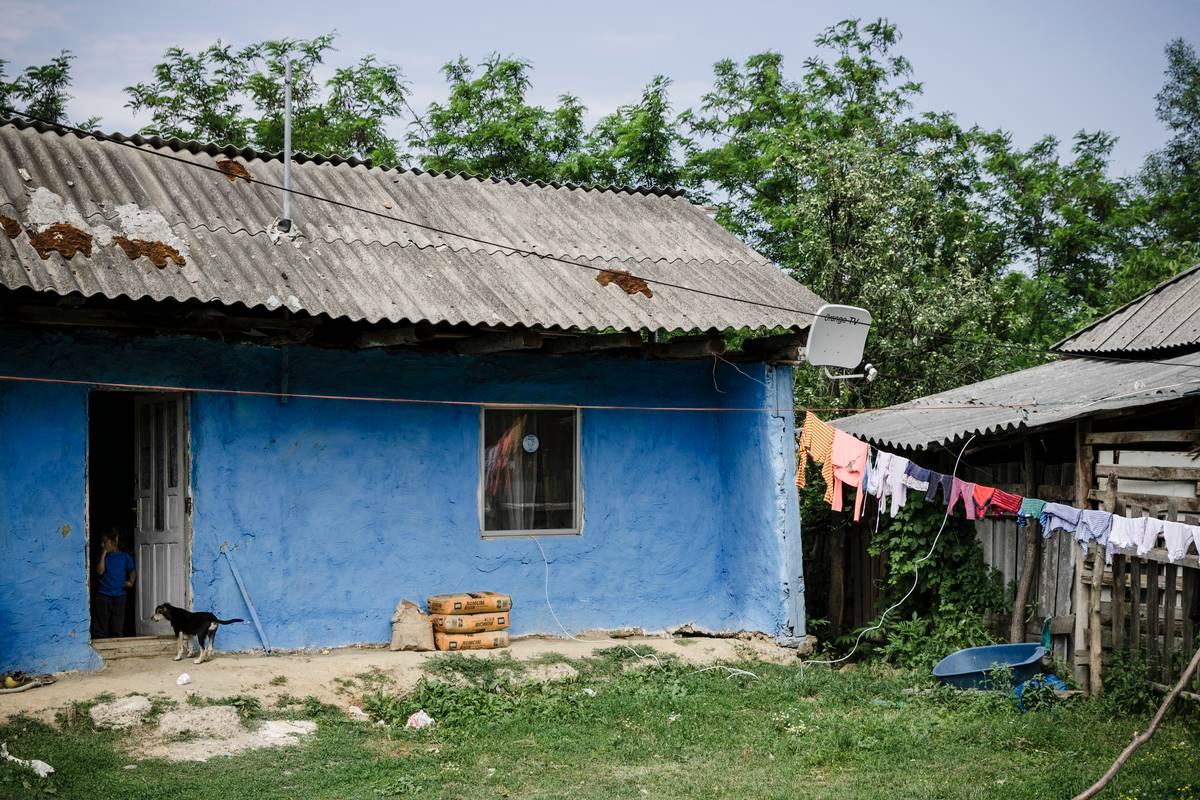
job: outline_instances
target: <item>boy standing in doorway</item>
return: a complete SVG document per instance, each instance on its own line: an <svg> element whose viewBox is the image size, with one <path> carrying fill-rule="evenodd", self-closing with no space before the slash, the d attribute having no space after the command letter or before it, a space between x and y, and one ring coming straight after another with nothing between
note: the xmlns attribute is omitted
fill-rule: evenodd
<svg viewBox="0 0 1200 800"><path fill-rule="evenodd" d="M98 589L93 611L96 638L124 636L127 591L135 584L136 574L134 559L128 554L119 550L118 532L112 529L102 537L102 550L95 569L98 579Z"/></svg>

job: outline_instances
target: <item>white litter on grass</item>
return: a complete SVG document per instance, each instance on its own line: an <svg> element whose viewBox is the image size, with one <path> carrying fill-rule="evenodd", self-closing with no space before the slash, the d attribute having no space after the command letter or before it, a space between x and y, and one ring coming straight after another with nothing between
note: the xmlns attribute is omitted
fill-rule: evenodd
<svg viewBox="0 0 1200 800"><path fill-rule="evenodd" d="M597 693L595 690L589 687L583 689L583 693L589 697L595 697Z"/></svg>
<svg viewBox="0 0 1200 800"><path fill-rule="evenodd" d="M353 719L357 721L369 721L369 717L362 709L353 705L348 708L348 715Z"/></svg>
<svg viewBox="0 0 1200 800"><path fill-rule="evenodd" d="M423 709L410 715L405 725L406 729L422 729L432 727L435 723L434 719L427 714Z"/></svg>
<svg viewBox="0 0 1200 800"><path fill-rule="evenodd" d="M0 743L0 754L4 759L30 769L39 777L44 778L55 772L54 768L45 762L35 759L28 760L15 757L8 753L7 747L7 743Z"/></svg>
<svg viewBox="0 0 1200 800"><path fill-rule="evenodd" d="M186 685L191 683L192 679L190 675L185 672L178 677L176 681L177 685L182 686Z"/></svg>

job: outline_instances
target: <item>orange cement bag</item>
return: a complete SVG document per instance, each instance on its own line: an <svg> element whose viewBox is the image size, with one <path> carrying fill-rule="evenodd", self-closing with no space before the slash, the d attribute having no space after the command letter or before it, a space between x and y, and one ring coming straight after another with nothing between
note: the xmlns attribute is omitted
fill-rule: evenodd
<svg viewBox="0 0 1200 800"><path fill-rule="evenodd" d="M490 612L509 612L512 607L511 596L493 592L476 592L435 595L427 598L427 609L429 614L457 615Z"/></svg>
<svg viewBox="0 0 1200 800"><path fill-rule="evenodd" d="M502 648L509 646L509 634L505 631L497 631L493 632L461 633L453 633L435 632L434 637L437 650L444 651L478 650Z"/></svg>
<svg viewBox="0 0 1200 800"><path fill-rule="evenodd" d="M496 631L506 629L510 622L508 613L479 613L455 615L434 614L429 617L435 631L453 633L466 633Z"/></svg>

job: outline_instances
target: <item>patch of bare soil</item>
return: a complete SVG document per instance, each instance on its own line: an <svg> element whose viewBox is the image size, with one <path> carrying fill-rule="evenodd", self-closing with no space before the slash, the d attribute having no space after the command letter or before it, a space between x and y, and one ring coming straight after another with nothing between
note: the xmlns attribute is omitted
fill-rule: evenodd
<svg viewBox="0 0 1200 800"><path fill-rule="evenodd" d="M23 714L53 721L55 713L72 702L86 701L106 692L120 699L134 693L172 701L182 708L191 692L207 699L247 694L258 698L266 708L274 708L282 696L301 699L309 696L344 709L361 703L361 695L368 685L360 676L373 675L394 691L407 692L424 674L424 663L443 654L388 650L374 647L348 647L321 652L304 652L274 655L217 653L214 659L198 666L188 665L191 683L182 687L175 682L182 669L169 655L111 660L100 672L60 674L54 684L7 696L0 708L0 720ZM551 681L568 677L569 663L541 663L549 653L571 660L585 658L604 648L631 646L639 653L673 654L688 664L706 665L722 661L758 659L784 663L796 662L797 651L767 641L705 638L674 639L665 637L607 638L571 640L528 637L515 640L509 649L473 652L471 658L501 658L509 656L527 664L529 674Z"/></svg>
<svg viewBox="0 0 1200 800"><path fill-rule="evenodd" d="M155 731L140 741L134 754L141 758L156 758L174 761L204 762L214 757L229 755L247 750L298 745L304 737L316 731L317 723L309 721L268 720L251 729L244 726L234 706L204 706L168 711L163 714Z"/></svg>

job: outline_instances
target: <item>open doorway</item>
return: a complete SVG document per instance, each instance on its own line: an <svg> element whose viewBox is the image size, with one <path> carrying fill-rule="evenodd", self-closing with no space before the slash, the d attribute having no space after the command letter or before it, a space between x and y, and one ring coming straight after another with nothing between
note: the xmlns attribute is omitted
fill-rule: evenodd
<svg viewBox="0 0 1200 800"><path fill-rule="evenodd" d="M152 620L155 606L165 602L186 608L187 540L187 472L186 400L183 395L164 393L147 394L96 390L89 395L88 504L89 589L91 598L93 638L106 638L170 634L169 624ZM105 582L96 572L108 534L116 537L116 549L129 557L116 563L136 572L136 580L123 593L124 613L112 613L112 593L122 586L111 574ZM105 564L113 563L111 553Z"/></svg>
<svg viewBox="0 0 1200 800"><path fill-rule="evenodd" d="M93 611L92 638L135 635L135 605L139 588L136 583L127 593L124 616L118 632L109 631L110 621L101 621L98 611L99 578L95 569L101 557L105 535L115 532L120 551L131 555L135 554L136 506L136 487L134 433L134 394L126 392L94 391L89 396L89 442L88 453L89 589Z"/></svg>

